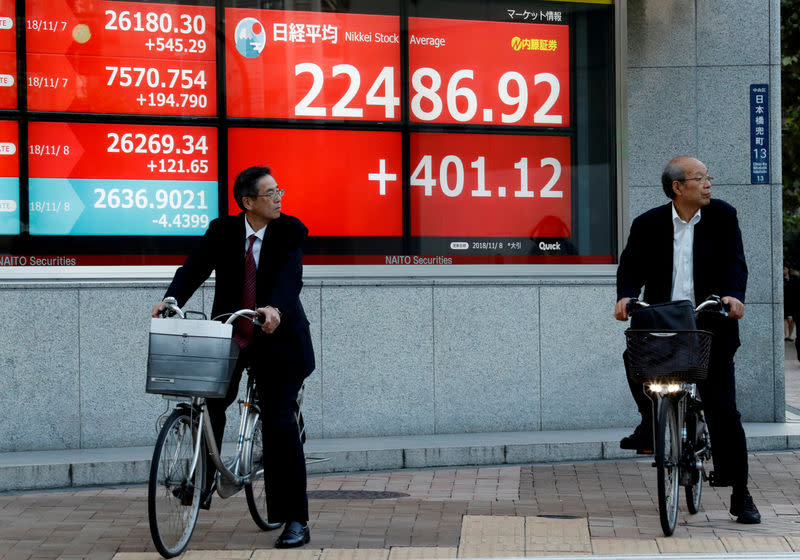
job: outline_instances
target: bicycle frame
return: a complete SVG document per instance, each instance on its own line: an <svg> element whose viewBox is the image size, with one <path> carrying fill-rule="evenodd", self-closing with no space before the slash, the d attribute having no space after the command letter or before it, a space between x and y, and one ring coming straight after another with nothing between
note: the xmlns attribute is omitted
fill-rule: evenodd
<svg viewBox="0 0 800 560"><path fill-rule="evenodd" d="M189 475L190 480L194 474L201 450L201 441L205 440L207 454L216 468L219 476L225 478L230 483L240 487L248 483L254 478L262 473L264 469L254 472L240 473L245 442L252 438L253 424L250 420L252 417L251 408L259 406L252 401L254 384L252 378L248 378L244 399L239 401L242 410L240 418L235 452L233 458L228 465L223 462L218 449L205 403L206 399L202 397L193 397L192 402L192 408L200 411L198 422L201 427L199 434L195 434L194 450Z"/></svg>

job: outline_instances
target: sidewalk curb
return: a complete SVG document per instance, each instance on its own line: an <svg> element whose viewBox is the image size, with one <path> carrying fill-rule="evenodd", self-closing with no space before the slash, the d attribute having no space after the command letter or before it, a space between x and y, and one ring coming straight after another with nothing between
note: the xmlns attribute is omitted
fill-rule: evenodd
<svg viewBox="0 0 800 560"><path fill-rule="evenodd" d="M455 434L309 440L306 444L306 456L327 458L327 461L308 464L308 474L425 468L608 460L644 457L618 448L618 441L629 432L629 427L589 430ZM13 491L147 483L153 447L96 449L0 453L0 491ZM749 452L800 449L800 423L745 423Z"/></svg>

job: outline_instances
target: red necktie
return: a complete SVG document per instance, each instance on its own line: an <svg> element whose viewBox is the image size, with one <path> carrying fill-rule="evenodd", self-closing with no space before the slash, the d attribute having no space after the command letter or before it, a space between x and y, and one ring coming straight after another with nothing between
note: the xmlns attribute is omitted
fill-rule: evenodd
<svg viewBox="0 0 800 560"><path fill-rule="evenodd" d="M248 236L249 244L245 255L244 272L244 279L241 302L241 309L255 309L256 305L256 284L257 268L253 253L253 246L257 238L255 234ZM241 317L236 320L234 328L234 338L241 349L245 347L253 340L255 326L250 318Z"/></svg>

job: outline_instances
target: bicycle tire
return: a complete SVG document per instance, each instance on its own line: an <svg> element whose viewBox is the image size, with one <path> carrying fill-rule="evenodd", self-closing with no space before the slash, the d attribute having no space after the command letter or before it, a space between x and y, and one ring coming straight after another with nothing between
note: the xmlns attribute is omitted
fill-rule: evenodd
<svg viewBox="0 0 800 560"><path fill-rule="evenodd" d="M251 516L258 527L265 531L269 531L279 528L283 523L270 523L268 519L268 511L266 499L266 488L263 471L263 440L262 423L259 413L254 411L251 415L249 422L248 437L246 437L243 453L244 463L247 472L254 473L249 482L245 484L245 494L247 503Z"/></svg>
<svg viewBox="0 0 800 560"><path fill-rule="evenodd" d="M152 540L159 553L166 558L172 558L182 553L188 544L196 524L201 498L202 483L205 475L205 451L201 446L200 457L195 468L193 480L188 479L188 470L193 456L195 437L200 437L197 426L186 409L178 408L172 412L164 424L158 436L153 455L148 485L148 518ZM193 482L201 481L199 485Z"/></svg>
<svg viewBox="0 0 800 560"><path fill-rule="evenodd" d="M659 513L661 526L665 536L670 536L674 531L677 519L679 488L678 480L680 455L680 435L678 429L676 414L677 403L669 399L662 401L657 430L655 450L655 460L657 471L658 495Z"/></svg>
<svg viewBox="0 0 800 560"><path fill-rule="evenodd" d="M701 470L695 466L691 474L690 484L685 487L685 494L688 512L695 515L699 512L702 495L703 483L703 478ZM705 446L708 439L707 425L703 424L703 431L699 438L697 433L698 415L696 411L692 410L687 412L686 425L687 434L691 437L691 449L693 455L699 449ZM697 459L692 457L693 462L696 463Z"/></svg>

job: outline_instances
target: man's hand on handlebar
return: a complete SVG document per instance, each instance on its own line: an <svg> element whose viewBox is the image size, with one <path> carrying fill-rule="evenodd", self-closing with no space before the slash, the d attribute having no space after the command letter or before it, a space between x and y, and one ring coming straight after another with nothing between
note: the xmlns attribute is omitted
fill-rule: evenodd
<svg viewBox="0 0 800 560"><path fill-rule="evenodd" d="M263 317L261 328L263 332L270 334L276 330L282 320L277 309L271 306L256 309Z"/></svg>
<svg viewBox="0 0 800 560"><path fill-rule="evenodd" d="M627 303L632 298L624 297L619 299L615 306L614 311L614 316L616 320L623 321L628 321L629 315L627 309Z"/></svg>
<svg viewBox="0 0 800 560"><path fill-rule="evenodd" d="M745 308L744 304L736 298L731 296L725 296L721 298L721 299L724 304L729 307L728 317L734 319L740 319L743 317Z"/></svg>
<svg viewBox="0 0 800 560"><path fill-rule="evenodd" d="M157 318L162 317L167 308L166 302L162 301L153 306L151 310L151 318Z"/></svg>

